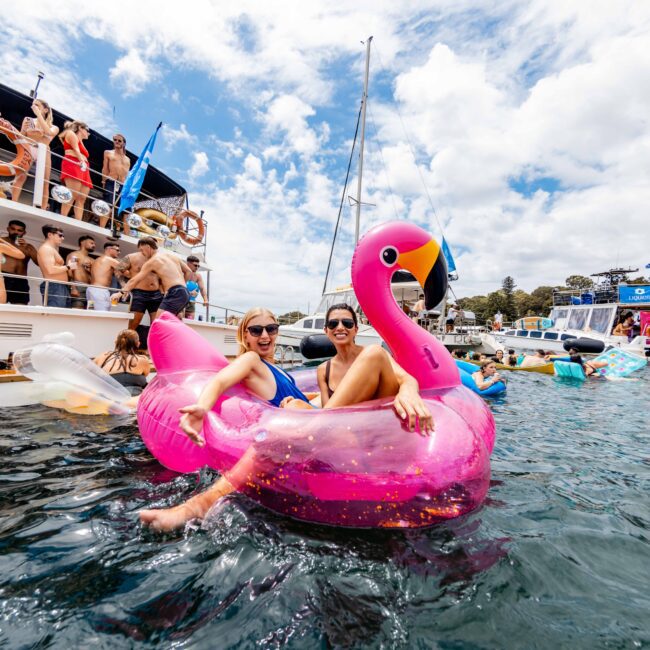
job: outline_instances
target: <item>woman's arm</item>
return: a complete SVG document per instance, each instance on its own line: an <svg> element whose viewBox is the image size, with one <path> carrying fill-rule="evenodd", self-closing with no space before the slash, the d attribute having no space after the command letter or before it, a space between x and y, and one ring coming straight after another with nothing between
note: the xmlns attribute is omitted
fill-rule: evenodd
<svg viewBox="0 0 650 650"><path fill-rule="evenodd" d="M180 427L194 443L204 447L205 441L200 435L206 413L211 409L222 394L232 386L246 379L253 371L256 365L261 362L259 356L254 352L246 352L216 374L203 389L196 403L179 409L183 414L180 420Z"/></svg>
<svg viewBox="0 0 650 650"><path fill-rule="evenodd" d="M473 378L477 386L481 391L486 390L494 384L495 380L491 378L487 379L484 378L482 373L480 371L472 374L472 378Z"/></svg>
<svg viewBox="0 0 650 650"><path fill-rule="evenodd" d="M417 420L419 420L421 432L427 433L434 430L433 416L423 401L419 392L419 385L416 379L409 374L389 355L390 360L399 386L399 389L394 402L394 406L399 416L405 420L408 416L409 428L413 430Z"/></svg>
<svg viewBox="0 0 650 650"><path fill-rule="evenodd" d="M53 138L58 134L59 128L53 125L48 125L43 116L41 110L37 104L32 105L32 109L36 117L36 120L41 130L44 134Z"/></svg>

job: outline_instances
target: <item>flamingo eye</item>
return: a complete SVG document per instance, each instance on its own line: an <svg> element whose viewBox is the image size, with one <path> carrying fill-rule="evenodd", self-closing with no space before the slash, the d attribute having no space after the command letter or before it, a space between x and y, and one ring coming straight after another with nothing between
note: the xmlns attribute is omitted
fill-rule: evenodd
<svg viewBox="0 0 650 650"><path fill-rule="evenodd" d="M387 246L382 249L380 253L380 259L383 264L387 267L391 267L397 262L398 254L399 254L396 248L392 246Z"/></svg>

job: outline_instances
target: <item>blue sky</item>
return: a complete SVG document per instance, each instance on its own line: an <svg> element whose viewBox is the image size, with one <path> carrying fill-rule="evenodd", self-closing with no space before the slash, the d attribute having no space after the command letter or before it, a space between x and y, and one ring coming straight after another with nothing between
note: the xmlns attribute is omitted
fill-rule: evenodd
<svg viewBox="0 0 650 650"><path fill-rule="evenodd" d="M192 208L207 211L214 302L240 308L263 303L279 311L314 305L320 294L360 100L365 48L360 41L373 34L366 171L364 181L362 231L386 219L410 219L441 236L441 227L455 255L460 279L453 287L458 296L493 291L508 274L524 289L562 282L569 274L601 271L615 263L643 266L648 262L647 231L650 81L650 4L635 2L462 2L229 2L189 1L180 8L152 2L102 4L68 0L63 3L33 2L7 6L0 29L2 82L27 93L40 69L47 73L39 94L60 110L84 120L102 133L123 132L132 151L139 152L160 120L165 124L152 163L187 187ZM352 211L346 202L343 236L337 246L332 287L347 282L352 251Z"/></svg>

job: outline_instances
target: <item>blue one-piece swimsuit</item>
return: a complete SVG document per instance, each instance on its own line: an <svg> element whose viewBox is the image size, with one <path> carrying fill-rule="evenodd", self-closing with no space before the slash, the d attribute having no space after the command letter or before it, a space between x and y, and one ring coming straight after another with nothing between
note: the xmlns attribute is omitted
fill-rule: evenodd
<svg viewBox="0 0 650 650"><path fill-rule="evenodd" d="M282 370L262 359L262 361L270 368L275 380L277 389L274 398L268 401L272 405L278 407L283 399L289 396L302 400L309 403L308 399L296 386L294 378Z"/></svg>

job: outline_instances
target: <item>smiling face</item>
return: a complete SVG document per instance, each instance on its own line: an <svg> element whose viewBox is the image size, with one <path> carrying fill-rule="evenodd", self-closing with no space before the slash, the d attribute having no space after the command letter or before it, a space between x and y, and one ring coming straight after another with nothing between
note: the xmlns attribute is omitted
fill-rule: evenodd
<svg viewBox="0 0 650 650"><path fill-rule="evenodd" d="M358 331L358 326L354 323L353 315L348 309L334 309L329 312L325 326L325 332L328 338L335 346L348 345L352 344Z"/></svg>
<svg viewBox="0 0 650 650"><path fill-rule="evenodd" d="M263 314L253 317L247 322L243 337L247 349L258 353L263 358L268 359L273 358L278 331L275 319L268 314ZM268 328L275 331L269 333ZM261 334L257 335L261 327Z"/></svg>

